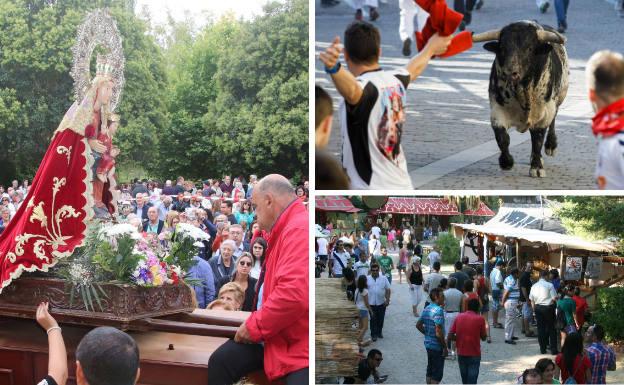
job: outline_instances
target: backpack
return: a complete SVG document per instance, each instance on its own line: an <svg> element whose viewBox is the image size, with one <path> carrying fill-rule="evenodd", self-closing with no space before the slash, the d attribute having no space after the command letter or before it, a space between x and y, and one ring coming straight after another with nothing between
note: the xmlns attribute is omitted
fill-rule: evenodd
<svg viewBox="0 0 624 385"><path fill-rule="evenodd" d="M577 373L580 366L582 366L582 357L581 355L581 360L579 360L579 364L578 366L571 376L569 376L563 384L577 384L575 377L576 373Z"/></svg>

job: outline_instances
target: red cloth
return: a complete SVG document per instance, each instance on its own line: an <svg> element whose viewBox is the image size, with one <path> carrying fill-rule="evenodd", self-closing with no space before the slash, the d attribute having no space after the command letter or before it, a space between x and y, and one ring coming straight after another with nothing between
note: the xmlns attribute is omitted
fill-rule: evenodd
<svg viewBox="0 0 624 385"><path fill-rule="evenodd" d="M621 99L602 109L598 112L592 120L592 129L595 136L601 135L603 137L610 137L624 131L624 98Z"/></svg>
<svg viewBox="0 0 624 385"><path fill-rule="evenodd" d="M76 247L81 245L86 231L87 207L87 184L91 184L90 175L87 171L87 162L85 154L91 151L84 137L70 129L66 129L55 134L34 178L28 194L14 217L0 236L0 290L8 285L24 271L47 270L57 262L58 258L70 255ZM93 211L89 208L89 216Z"/></svg>
<svg viewBox="0 0 624 385"><path fill-rule="evenodd" d="M299 199L295 199L279 217L268 236L268 246L265 262L265 275L261 309L252 313L245 323L253 341L264 342L264 369L268 378L272 381L309 366L309 327L308 323L309 309L309 270L308 266L309 246L309 231L308 212Z"/></svg>
<svg viewBox="0 0 624 385"><path fill-rule="evenodd" d="M579 325L581 328L585 321L585 312L588 308L588 304L586 300L583 298L576 295L572 297L576 304L576 314Z"/></svg>
<svg viewBox="0 0 624 385"><path fill-rule="evenodd" d="M450 333L454 333L456 337L457 354L462 356L481 357L480 340L481 335L486 333L485 322L484 318L480 315L472 311L467 311L458 315L451 328Z"/></svg>
<svg viewBox="0 0 624 385"><path fill-rule="evenodd" d="M585 376L586 370L591 367L591 363L588 357L585 354L576 356L574 363L574 367L572 371L577 384L583 384L587 383ZM563 353L559 353L556 357L555 362L557 366L561 369L561 382L564 383L569 378L571 374L567 371L566 365L563 358Z"/></svg>
<svg viewBox="0 0 624 385"><path fill-rule="evenodd" d="M443 36L448 36L454 33L460 24L463 18L462 14L448 8L445 0L414 0L416 4L430 14L424 27L420 32L416 32L416 42L419 52L423 49L428 41L436 32ZM446 52L438 57L449 57L465 51L472 47L472 33L468 31L463 31L456 35L452 40Z"/></svg>

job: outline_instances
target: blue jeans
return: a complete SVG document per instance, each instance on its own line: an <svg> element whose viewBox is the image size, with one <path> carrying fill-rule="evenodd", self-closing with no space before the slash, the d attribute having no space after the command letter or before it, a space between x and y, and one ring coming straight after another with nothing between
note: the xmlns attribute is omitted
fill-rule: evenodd
<svg viewBox="0 0 624 385"><path fill-rule="evenodd" d="M554 0L554 4L557 17L558 26L562 26L567 29L567 12L569 4L569 0Z"/></svg>
<svg viewBox="0 0 624 385"><path fill-rule="evenodd" d="M476 384L478 379L480 364L481 356L466 356L458 355L458 362L463 385L464 384Z"/></svg>

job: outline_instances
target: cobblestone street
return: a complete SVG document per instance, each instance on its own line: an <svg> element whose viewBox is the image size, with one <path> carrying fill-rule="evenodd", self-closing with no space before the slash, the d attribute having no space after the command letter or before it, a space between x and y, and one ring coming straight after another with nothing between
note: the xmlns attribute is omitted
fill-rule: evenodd
<svg viewBox="0 0 624 385"><path fill-rule="evenodd" d="M547 178L529 178L530 135L513 132L511 136L511 153L517 162L511 171L502 171L498 165L499 151L490 125L489 106L487 89L490 69L495 56L477 44L471 50L447 59L432 61L421 77L411 84L408 91L407 120L402 139L414 188L430 190L439 189L551 189L559 190L578 189L594 189L593 173L596 154L596 141L591 132L590 121L593 112L587 99L584 72L586 60L597 50L607 48L620 52L624 52L624 19L618 17L610 3L596 0L576 0L571 2L568 14L567 48L571 73L568 95L560 109L556 124L559 146L555 157L544 157ZM511 22L526 19L534 19L542 23L557 26L553 6L544 14L539 13L534 1L485 0L485 4L481 10L473 12L473 20L469 29L476 32L498 29ZM323 8L316 2L316 82L331 92L336 110L340 99L317 56L337 34L342 37L345 26L353 20L354 10L343 1L337 7ZM381 17L374 23L381 29L382 43L382 64L384 68L403 67L409 60L401 55L401 43L398 32L399 9L397 0L389 0L379 6ZM332 136L329 147L330 151L340 157L341 141L338 115L335 115Z"/></svg>

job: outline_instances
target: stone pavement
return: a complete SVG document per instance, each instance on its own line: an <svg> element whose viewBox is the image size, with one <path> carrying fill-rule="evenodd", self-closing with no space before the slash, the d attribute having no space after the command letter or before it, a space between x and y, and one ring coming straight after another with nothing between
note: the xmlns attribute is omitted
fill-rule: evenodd
<svg viewBox="0 0 624 385"><path fill-rule="evenodd" d="M570 2L566 48L568 52L571 72L568 95L560 110L556 123L559 147L554 157L544 157L547 178L532 178L528 176L530 151L530 135L513 132L511 152L516 162L512 171L502 171L498 165L498 150L490 124L489 105L487 90L490 68L495 57L478 44L471 50L444 60L433 60L420 77L408 89L407 117L408 122L404 128L403 147L406 152L408 166L415 188L428 190L439 189L550 189L558 190L579 189L594 189L593 173L596 154L596 141L591 133L590 120L593 113L587 100L584 73L585 63L594 51L607 48L624 53L624 19L617 17L612 4L605 1L576 0ZM557 26L553 7L545 14L540 14L533 1L485 0L485 6L479 11L475 11L470 29L476 32L499 28L513 21L529 19ZM336 110L341 99L323 68L318 55L336 35L342 36L344 29L353 19L354 10L343 1L337 6L329 8L321 7L316 0L316 82L328 90L333 97ZM382 43L382 67L387 68L404 67L409 60L401 55L401 43L398 33L399 13L398 0L390 0L379 7L381 17L374 23L381 29ZM341 142L338 116L335 116L329 150L340 157Z"/></svg>

